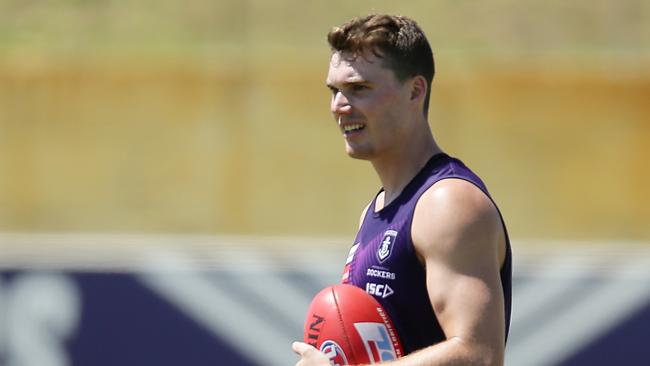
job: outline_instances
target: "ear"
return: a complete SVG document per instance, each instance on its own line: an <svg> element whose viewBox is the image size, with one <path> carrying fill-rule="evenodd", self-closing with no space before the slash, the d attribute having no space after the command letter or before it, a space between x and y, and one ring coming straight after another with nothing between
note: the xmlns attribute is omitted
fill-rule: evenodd
<svg viewBox="0 0 650 366"><path fill-rule="evenodd" d="M423 102L427 93L427 83L425 78L421 75L417 75L412 79L411 84L411 100L416 101L414 100L421 99Z"/></svg>

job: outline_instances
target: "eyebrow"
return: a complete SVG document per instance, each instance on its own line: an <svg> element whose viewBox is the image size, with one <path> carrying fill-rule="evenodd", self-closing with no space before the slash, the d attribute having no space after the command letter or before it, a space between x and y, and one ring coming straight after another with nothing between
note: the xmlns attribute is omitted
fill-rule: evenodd
<svg viewBox="0 0 650 366"><path fill-rule="evenodd" d="M356 81L346 81L341 83L341 87L347 87L355 85L364 84L370 84L370 82L366 80L360 80ZM335 88L338 89L334 84L330 84L332 83L326 81L326 86L331 89Z"/></svg>

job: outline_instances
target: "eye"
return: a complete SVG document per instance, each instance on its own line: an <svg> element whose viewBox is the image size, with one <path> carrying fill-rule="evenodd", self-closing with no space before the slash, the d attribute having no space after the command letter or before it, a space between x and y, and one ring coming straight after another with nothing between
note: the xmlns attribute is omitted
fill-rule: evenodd
<svg viewBox="0 0 650 366"><path fill-rule="evenodd" d="M367 89L367 86L366 86L362 84L353 84L350 88L351 90L355 92L359 92Z"/></svg>
<svg viewBox="0 0 650 366"><path fill-rule="evenodd" d="M339 90L335 87L331 86L328 86L329 90L331 91L332 95L336 95L337 94Z"/></svg>

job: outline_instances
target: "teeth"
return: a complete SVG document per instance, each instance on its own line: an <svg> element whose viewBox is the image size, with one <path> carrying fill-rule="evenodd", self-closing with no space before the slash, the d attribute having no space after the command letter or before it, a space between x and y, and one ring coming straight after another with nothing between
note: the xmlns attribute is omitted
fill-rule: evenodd
<svg viewBox="0 0 650 366"><path fill-rule="evenodd" d="M362 128L364 126L360 124L351 124L349 125L344 126L344 130L345 132L349 132L357 130Z"/></svg>

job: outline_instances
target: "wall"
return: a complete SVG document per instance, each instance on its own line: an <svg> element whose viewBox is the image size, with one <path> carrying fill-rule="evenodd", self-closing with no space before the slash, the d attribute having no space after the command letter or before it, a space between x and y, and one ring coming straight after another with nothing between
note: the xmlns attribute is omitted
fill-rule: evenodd
<svg viewBox="0 0 650 366"><path fill-rule="evenodd" d="M650 74L646 67L650 54L649 6L644 2L495 2L489 9L465 2L414 2L397 6L384 2L328 2L309 4L284 0L271 3L250 0L242 2L205 2L141 1L125 4L115 1L27 3L7 0L0 5L0 206L0 231L109 231L329 235L352 235L360 210L379 186L368 163L349 160L344 154L340 137L328 113L328 92L323 86L328 54L323 34L333 25L368 11L404 13L415 17L428 34L436 54L438 72L434 83L430 119L436 137L447 151L462 158L484 178L501 207L514 237L647 240L650 236L650 172L647 167L650 107Z"/></svg>

